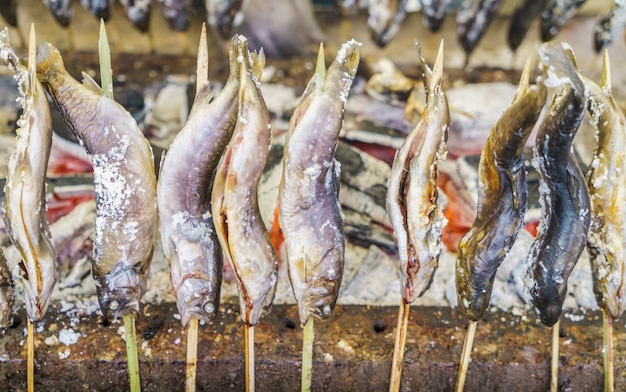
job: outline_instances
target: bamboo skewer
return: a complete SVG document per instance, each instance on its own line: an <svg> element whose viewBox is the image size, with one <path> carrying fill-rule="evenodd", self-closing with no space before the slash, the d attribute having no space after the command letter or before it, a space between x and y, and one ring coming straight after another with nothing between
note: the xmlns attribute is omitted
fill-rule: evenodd
<svg viewBox="0 0 626 392"><path fill-rule="evenodd" d="M395 392L400 390L400 382L402 371L408 323L408 318L410 311L410 304L408 304L402 299L399 308L398 320L392 365L389 392Z"/></svg>
<svg viewBox="0 0 626 392"><path fill-rule="evenodd" d="M552 343L551 366L551 373L550 392L558 392L558 377L559 355L559 341L560 319L552 328Z"/></svg>
<svg viewBox="0 0 626 392"><path fill-rule="evenodd" d="M192 317L189 322L187 333L187 345L186 368L186 392L195 392L196 388L197 366L197 353L198 331L198 320L196 317Z"/></svg>
<svg viewBox="0 0 626 392"><path fill-rule="evenodd" d="M457 376L456 387L456 391L459 392L463 391L470 360L471 352L473 347L473 343L477 325L477 321L469 321L468 328L465 337L459 369Z"/></svg>
<svg viewBox="0 0 626 392"><path fill-rule="evenodd" d="M254 392L255 388L255 383L254 342L254 326L247 323L245 323L245 376L246 384L245 388L246 392Z"/></svg>
<svg viewBox="0 0 626 392"><path fill-rule="evenodd" d="M307 392L311 391L312 377L312 362L313 352L314 330L314 316L310 315L308 318L304 326L303 333L302 360L301 383L301 392Z"/></svg>
<svg viewBox="0 0 626 392"><path fill-rule="evenodd" d="M29 318L28 322L27 335L27 392L34 392L34 353L35 349L34 344L34 324Z"/></svg>
<svg viewBox="0 0 626 392"><path fill-rule="evenodd" d="M613 320L607 311L603 311L603 350L604 382L604 392L612 392L615 390L614 385L614 370L613 335Z"/></svg>

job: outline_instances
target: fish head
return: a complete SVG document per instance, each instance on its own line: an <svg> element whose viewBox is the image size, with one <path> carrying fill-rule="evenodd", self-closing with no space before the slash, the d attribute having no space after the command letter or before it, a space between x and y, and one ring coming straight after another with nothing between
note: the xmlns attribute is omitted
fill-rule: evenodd
<svg viewBox="0 0 626 392"><path fill-rule="evenodd" d="M101 279L96 279L96 286L101 310L106 319L116 319L132 311L139 313L139 303L145 287L145 278L142 278L132 267L122 268L115 268ZM94 272L95 277L100 275Z"/></svg>
<svg viewBox="0 0 626 392"><path fill-rule="evenodd" d="M312 315L322 320L326 319L331 315L337 301L341 279L329 279L322 277L314 282L309 288L305 302L305 306L299 306L301 323L304 325L310 315Z"/></svg>
<svg viewBox="0 0 626 392"><path fill-rule="evenodd" d="M220 295L220 285L211 283L212 279L208 280L201 277L190 276L183 280L182 284L178 287L176 295L177 299L177 306L180 314L182 326L186 326L191 318L195 317L206 322L214 318L219 307ZM216 281L221 282L221 277Z"/></svg>

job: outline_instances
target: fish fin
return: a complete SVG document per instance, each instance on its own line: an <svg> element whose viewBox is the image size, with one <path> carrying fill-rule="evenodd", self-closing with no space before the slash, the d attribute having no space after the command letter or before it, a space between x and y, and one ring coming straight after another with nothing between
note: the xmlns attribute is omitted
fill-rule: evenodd
<svg viewBox="0 0 626 392"><path fill-rule="evenodd" d="M528 91L530 83L530 76L533 58L533 52L531 51L528 56L523 69L522 72L515 99L522 96Z"/></svg>
<svg viewBox="0 0 626 392"><path fill-rule="evenodd" d="M200 38L198 49L197 61L196 70L196 94L197 96L204 86L208 84L209 80L208 76L209 66L208 67L209 59L206 27L206 23L203 23Z"/></svg>
<svg viewBox="0 0 626 392"><path fill-rule="evenodd" d="M428 65L423 57L421 52L421 48L420 44L416 40L415 45L418 51L418 64L422 69L422 77L425 91L427 98L430 93L430 87L432 76L432 71ZM440 44L440 51L442 47Z"/></svg>
<svg viewBox="0 0 626 392"><path fill-rule="evenodd" d="M265 60L266 60L263 48L261 48L258 52L254 52L250 53L249 64L252 72L256 79L259 80L261 79L262 73L265 66Z"/></svg>
<svg viewBox="0 0 626 392"><path fill-rule="evenodd" d="M102 89L93 78L83 71L82 73L83 79L83 85L88 88L94 91L100 95L104 94Z"/></svg>
<svg viewBox="0 0 626 392"><path fill-rule="evenodd" d="M315 80L316 80L315 84L317 90L323 90L326 74L326 70L324 52L324 47L323 43L320 43L316 64L315 73Z"/></svg>
<svg viewBox="0 0 626 392"><path fill-rule="evenodd" d="M110 50L104 20L100 18L100 32L98 45L99 51L99 57L101 80L102 85L101 90L107 98L113 99L113 89L112 72Z"/></svg>
<svg viewBox="0 0 626 392"><path fill-rule="evenodd" d="M444 42L443 38L440 43L436 59L433 65L433 68L429 83L429 89L431 93L434 93L437 88L441 86L442 81L443 77L443 64Z"/></svg>

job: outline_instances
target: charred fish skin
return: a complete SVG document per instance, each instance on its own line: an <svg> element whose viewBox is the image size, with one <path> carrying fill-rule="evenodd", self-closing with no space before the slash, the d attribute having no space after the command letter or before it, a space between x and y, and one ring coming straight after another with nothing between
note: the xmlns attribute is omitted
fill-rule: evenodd
<svg viewBox="0 0 626 392"><path fill-rule="evenodd" d="M457 14L457 35L460 43L465 52L468 56L472 53L494 17L503 0L464 0Z"/></svg>
<svg viewBox="0 0 626 392"><path fill-rule="evenodd" d="M165 254L170 266L171 279L177 298L177 306L184 326L194 316L202 320L209 320L215 317L219 305L223 263L222 252L215 230L211 206L211 191L218 162L232 135L237 119L241 66L238 60L243 54L243 47L236 35L230 47L230 75L221 92L215 97L208 84L201 89L196 96L187 123L175 138L162 160L157 188L157 196L161 238Z"/></svg>
<svg viewBox="0 0 626 392"><path fill-rule="evenodd" d="M531 247L527 262L526 290L531 306L541 321L550 328L559 320L567 289L567 280L586 245L590 222L590 199L586 183L572 150L572 142L582 120L586 105L587 91L573 63L571 50L558 42L551 42L541 45L540 52L542 62L546 67L549 76L545 83L555 82L556 90L547 115L541 123L538 131L534 153L534 164L539 176L539 190L542 209L542 219L537 229L538 233Z"/></svg>
<svg viewBox="0 0 626 392"><path fill-rule="evenodd" d="M573 17L585 0L547 0L544 10L541 14L540 23L540 33L542 41L546 42L552 40L558 33L567 20Z"/></svg>
<svg viewBox="0 0 626 392"><path fill-rule="evenodd" d="M225 256L230 263L237 279L240 305L240 318L249 325L257 324L260 318L270 311L276 289L278 270L277 257L261 215L257 195L258 187L269 153L271 133L270 116L258 86L258 79L265 63L263 53L248 53L244 40L242 49L243 57L241 63L241 84L239 92L239 102L238 119L232 138L217 168L212 197L212 207L216 231Z"/></svg>
<svg viewBox="0 0 626 392"><path fill-rule="evenodd" d="M438 32L443 24L449 6L450 0L421 0L422 11L423 15L423 23L430 31L434 33Z"/></svg>
<svg viewBox="0 0 626 392"><path fill-rule="evenodd" d="M283 164L283 172L279 189L279 221L283 232L287 250L288 270L295 298L298 303L301 324L305 323L311 314L322 319L329 318L335 305L342 279L345 248L341 207L338 199L340 166L334 157L348 94L360 60L360 43L351 40L342 45L336 57L325 74L323 60L318 59L318 66L291 118L286 140Z"/></svg>
<svg viewBox="0 0 626 392"><path fill-rule="evenodd" d="M7 261L2 251L0 251L0 331L6 330L13 325L14 285L10 272Z"/></svg>
<svg viewBox="0 0 626 392"><path fill-rule="evenodd" d="M368 17L367 24L373 41L381 48L386 46L397 33L399 31L400 25L406 16L406 12L407 0L371 0L369 6Z"/></svg>
<svg viewBox="0 0 626 392"><path fill-rule="evenodd" d="M89 155L93 166L97 208L92 270L102 312L106 318L117 318L131 311L138 311L154 249L157 231L156 182L152 150L132 116L118 103L104 95L96 83L85 74L83 85L70 76L65 68L59 51L47 42L39 46L37 68L38 76L52 97L68 125Z"/></svg>
<svg viewBox="0 0 626 392"><path fill-rule="evenodd" d="M508 32L508 46L515 52L522 42L534 20L541 14L544 9L547 0L525 0L515 9L510 19L511 21Z"/></svg>
<svg viewBox="0 0 626 392"><path fill-rule="evenodd" d="M422 119L408 135L394 158L387 190L387 209L398 247L398 253L401 266L400 270L403 300L407 304L411 303L429 288L438 265L439 256L442 248L441 229L447 222L438 203L437 177L439 161L445 158L447 138L450 118L446 95L442 87L443 69L443 45L442 43L432 72L422 61L427 92L427 107Z"/></svg>
<svg viewBox="0 0 626 392"><path fill-rule="evenodd" d="M503 114L491 130L482 152L478 169L478 197L477 216L469 232L462 238L457 252L456 265L456 284L458 300L461 308L470 321L479 321L488 306L497 270L513 245L522 226L527 207L527 195L526 172L523 153L524 146L544 106L546 99L546 89L542 83L529 85L530 60L522 76L518 93L511 105Z"/></svg>
<svg viewBox="0 0 626 392"><path fill-rule="evenodd" d="M73 13L72 0L44 0L44 3L53 15L56 21L63 27L68 27L71 21Z"/></svg>
<svg viewBox="0 0 626 392"><path fill-rule="evenodd" d="M56 252L51 239L46 213L46 173L52 140L52 126L50 110L44 88L38 80L35 68L35 54L34 33L31 28L31 38L28 69L20 65L19 60L9 43L8 31L6 27L0 34L0 56L3 62L7 63L14 73L21 96L20 101L23 108L23 115L18 121L17 136L14 149L9 159L8 171L5 188L4 216L8 232L21 257L22 281L25 292L25 301L28 315L32 322L41 320L46 311L57 279L56 264Z"/></svg>
<svg viewBox="0 0 626 392"><path fill-rule="evenodd" d="M586 176L591 200L591 223L587 246L589 251L593 277L595 297L600 308L616 320L620 318L626 306L626 296L623 289L626 278L625 254L626 250L626 230L624 226L626 221L626 207L622 204L626 194L626 160L624 147L626 143L626 119L613 98L611 91L608 58L605 50L603 82L601 87L588 79L584 79L589 89L589 98L588 109L591 115L593 124L597 131L597 144L593 159Z"/></svg>

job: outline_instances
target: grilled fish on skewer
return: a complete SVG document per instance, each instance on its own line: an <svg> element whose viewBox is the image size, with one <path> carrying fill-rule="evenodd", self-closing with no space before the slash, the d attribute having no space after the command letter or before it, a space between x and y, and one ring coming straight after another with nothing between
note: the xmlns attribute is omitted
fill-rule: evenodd
<svg viewBox="0 0 626 392"><path fill-rule="evenodd" d="M541 14L540 23L541 40L545 42L553 39L558 33L567 20L573 17L585 0L547 0L544 10Z"/></svg>
<svg viewBox="0 0 626 392"><path fill-rule="evenodd" d="M46 5L53 15L57 21L61 26L66 27L70 24L73 13L72 0L44 0L44 4Z"/></svg>
<svg viewBox="0 0 626 392"><path fill-rule="evenodd" d="M269 311L276 289L278 266L276 254L269 239L269 235L261 216L257 196L258 185L268 157L271 136L270 117L257 83L265 62L263 54L248 53L246 42L240 37L238 42L243 56L241 61L238 120L231 140L217 168L212 197L212 210L215 217L214 223L218 238L226 257L230 262L237 278L242 320L249 325L256 325L260 318Z"/></svg>
<svg viewBox="0 0 626 392"><path fill-rule="evenodd" d="M58 50L48 43L39 46L37 70L40 79L52 97L70 128L88 152L93 166L97 207L93 257L93 272L101 309L105 317L118 317L139 310L139 303L145 287L146 276L151 262L157 230L156 181L152 150L132 116L118 103L104 95L96 83L84 73L83 85L72 78L66 70Z"/></svg>
<svg viewBox="0 0 626 392"><path fill-rule="evenodd" d="M311 315L321 318L330 316L338 295L342 276L345 249L341 208L338 198L340 167L334 156L347 97L360 60L360 44L353 39L342 46L326 73L323 58L319 58L316 70L291 118L286 141L283 164L283 173L279 189L279 220L285 239L290 280L299 309L300 320L304 324Z"/></svg>
<svg viewBox="0 0 626 392"><path fill-rule="evenodd" d="M546 91L543 84L530 85L530 57L523 72L518 92L512 104L502 115L491 131L483 149L478 170L479 178L477 216L469 232L464 236L459 245L456 262L456 285L459 304L470 321L477 321L482 317L489 302L497 269L505 258L516 239L522 225L527 206L527 189L523 150L526 142L540 114L546 99Z"/></svg>
<svg viewBox="0 0 626 392"><path fill-rule="evenodd" d="M8 31L6 27L0 34L0 55L3 61L7 63L14 73L21 96L20 101L23 106L23 115L18 121L17 137L14 150L10 158L5 190L4 208L7 230L21 257L22 282L24 287L26 308L29 318L32 322L39 321L46 312L57 277L56 268L56 253L51 240L46 213L46 188L45 179L52 138L52 131L50 109L43 86L38 81L35 67L36 59L36 52L33 29L31 28L31 40L29 50L29 65L28 70L20 65L18 57L9 45Z"/></svg>
<svg viewBox="0 0 626 392"><path fill-rule="evenodd" d="M457 14L457 33L460 43L468 57L473 51L495 15L503 0L464 0Z"/></svg>
<svg viewBox="0 0 626 392"><path fill-rule="evenodd" d="M397 33L406 15L406 10L407 0L371 0L368 11L369 14L367 24L374 42L380 47L385 47Z"/></svg>
<svg viewBox="0 0 626 392"><path fill-rule="evenodd" d="M222 252L215 232L211 210L211 190L213 186L215 168L233 132L237 118L241 65L238 60L243 54L243 46L235 36L230 47L230 75L222 91L215 99L208 84L197 94L186 124L174 140L162 161L157 189L161 237L165 254L170 264L171 278L176 293L178 309L184 326L194 316L204 321L215 316L219 303L222 274Z"/></svg>
<svg viewBox="0 0 626 392"><path fill-rule="evenodd" d="M449 111L446 97L441 85L443 74L443 45L442 43L432 73L424 63L425 86L427 86L427 106L422 119L418 124L407 136L401 148L397 151L392 168L387 193L387 209L397 243L401 267L402 296L405 303L410 304L427 290L431 283L438 264L438 258L442 248L441 231L446 222L438 202L437 178L438 174L437 166L439 161L446 157L446 144L449 126Z"/></svg>
<svg viewBox="0 0 626 392"><path fill-rule="evenodd" d="M626 306L626 297L623 288L626 277L625 255L626 249L626 210L622 202L626 196L626 163L624 147L626 140L626 119L612 97L610 81L608 59L605 57L602 87L585 78L590 93L589 107L598 140L593 160L587 173L587 184L589 189L591 202L591 223L587 246L589 250L596 299L599 306L612 318L616 320L621 316Z"/></svg>
<svg viewBox="0 0 626 392"><path fill-rule="evenodd" d="M0 250L0 333L13 325L13 315L14 293L14 287L7 261L3 253Z"/></svg>
<svg viewBox="0 0 626 392"><path fill-rule="evenodd" d="M529 30L531 25L536 18L540 15L543 10L547 0L525 0L517 6L510 18L511 22L508 33L508 43L510 48L515 52L518 48Z"/></svg>
<svg viewBox="0 0 626 392"><path fill-rule="evenodd" d="M590 223L590 203L588 190L582 173L572 151L572 142L582 120L586 105L587 91L573 63L573 55L570 49L557 42L552 42L540 46L541 61L547 69L548 77L546 84L555 83L556 90L547 115L540 125L536 140L534 164L538 173L540 182L539 190L542 209L542 220L537 228L538 233L528 256L528 269L526 279L526 288L532 308L543 323L551 327L559 320L567 289L567 281L570 274L585 247Z"/></svg>

